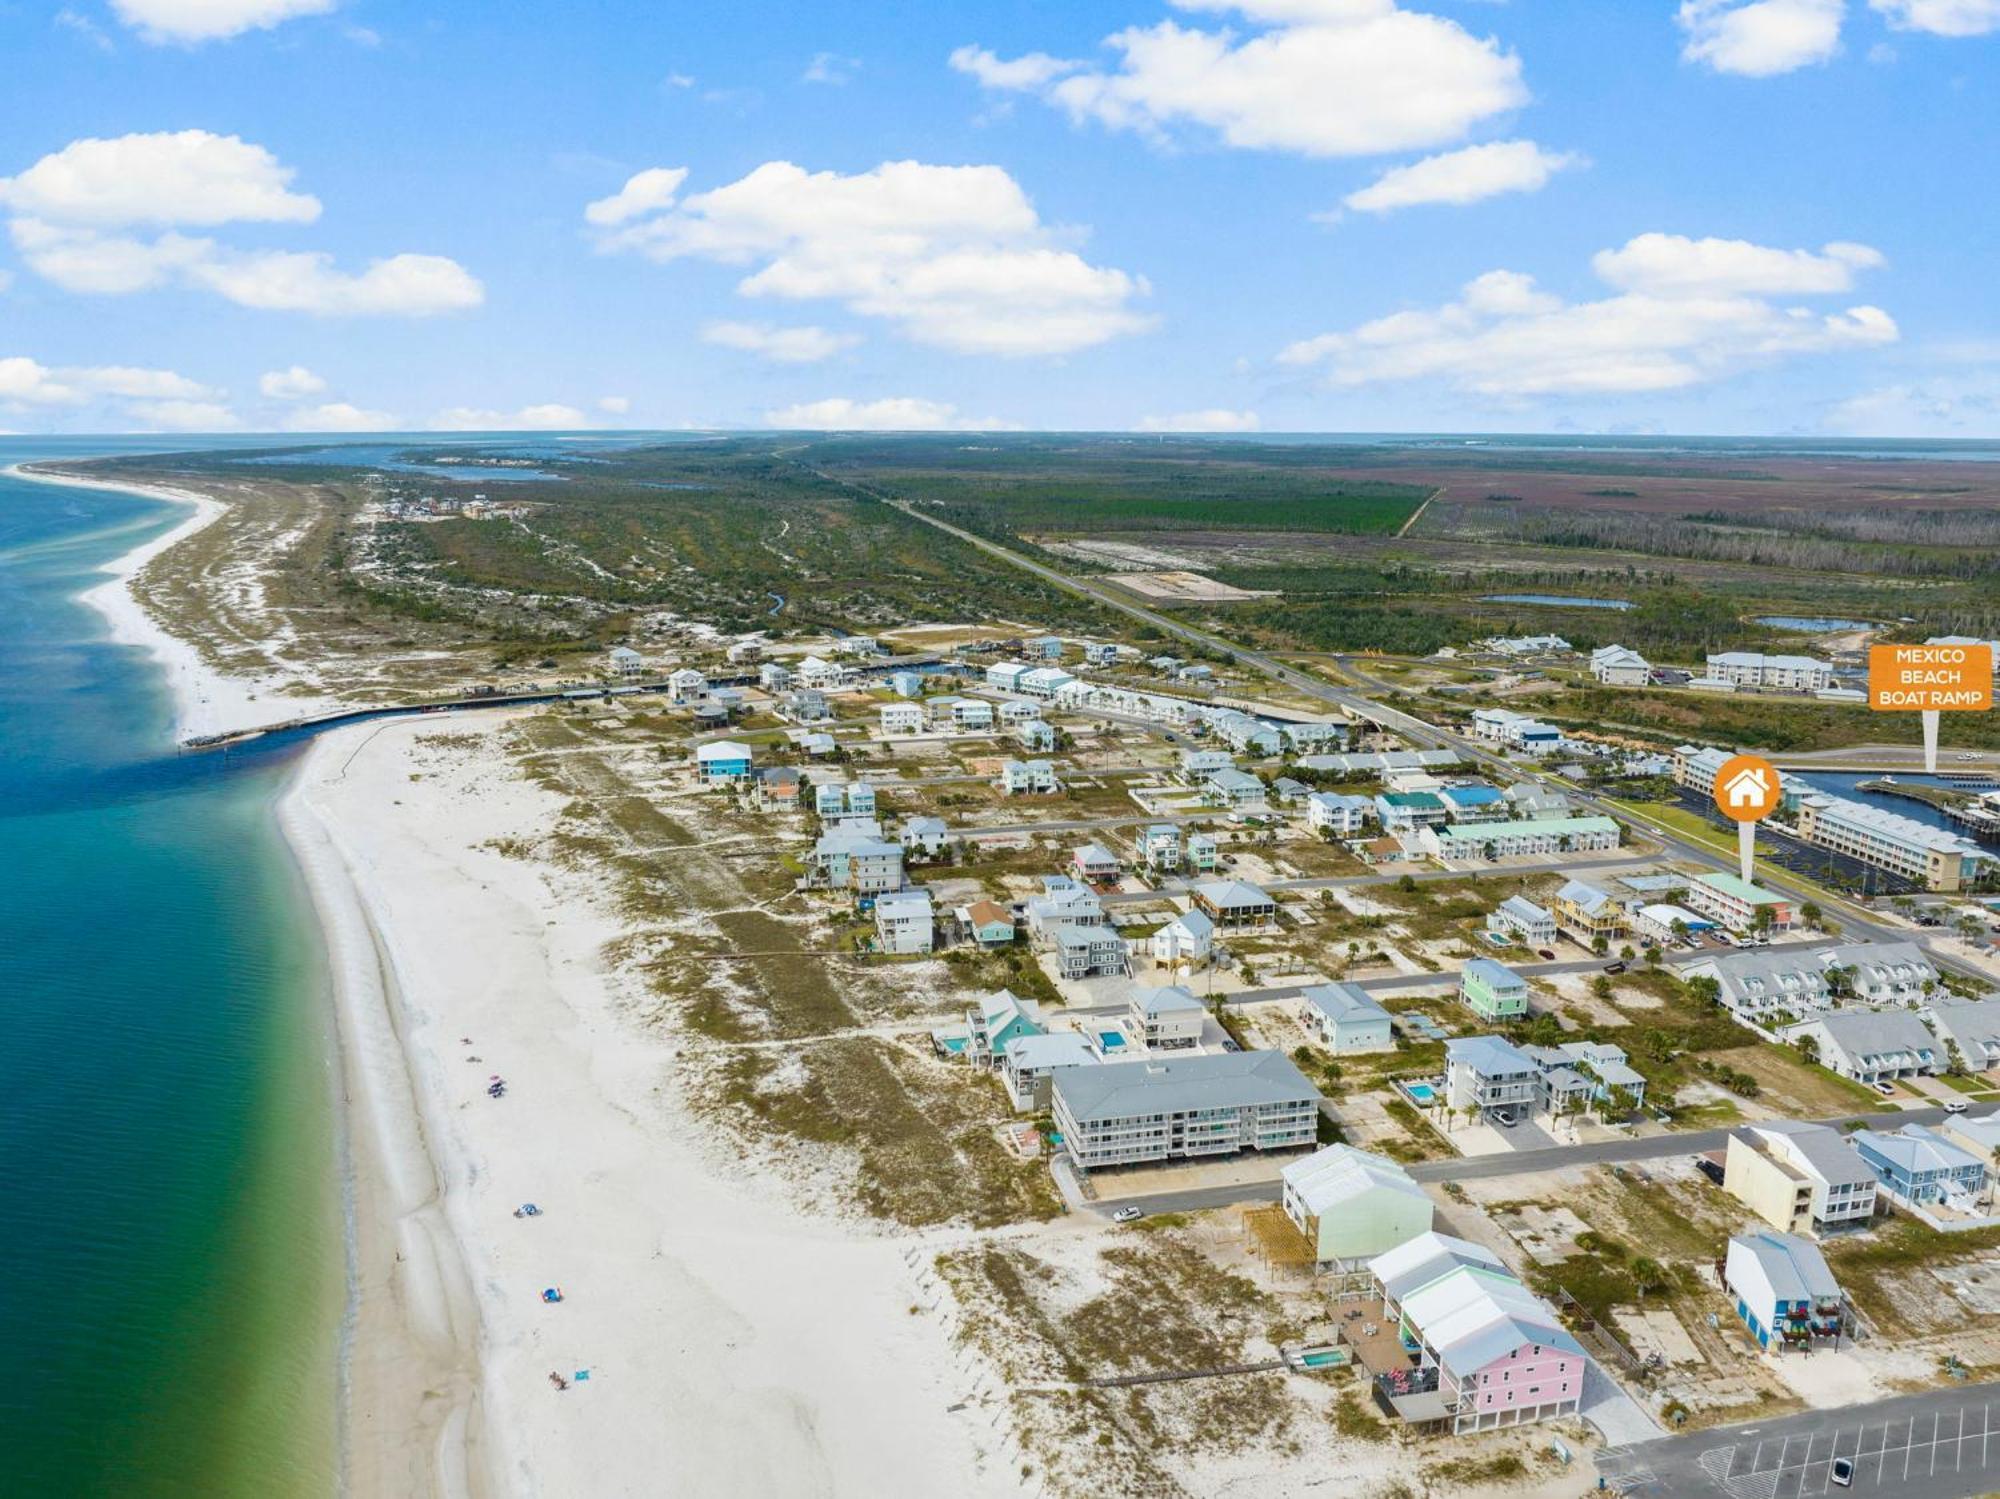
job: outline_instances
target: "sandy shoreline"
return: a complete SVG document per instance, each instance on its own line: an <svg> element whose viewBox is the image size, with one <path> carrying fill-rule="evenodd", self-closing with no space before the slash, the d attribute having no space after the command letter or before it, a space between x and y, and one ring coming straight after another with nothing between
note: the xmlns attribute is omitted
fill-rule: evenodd
<svg viewBox="0 0 2000 1499"><path fill-rule="evenodd" d="M617 1494L967 1496L1021 1492L995 1412L966 1401L979 1376L920 1305L936 1300L924 1274L933 1244L800 1215L785 1184L720 1155L677 1093L674 1041L631 1024L601 954L619 926L594 906L590 884L493 850L503 839L535 840L560 810L555 796L514 775L497 746L503 716L446 732L458 748L425 751L439 724L417 719L348 727L316 740L278 806L278 821L309 887L332 971L351 1211L351 1312L343 1340L343 1489L357 1495ZM182 734L243 726L254 685L221 678L150 619L127 585L145 563L222 513L219 502L189 492L137 489L194 509L180 526L115 561L85 599L109 618L116 640L146 648L167 668ZM505 1100L487 1098L484 1081L496 1071L511 1085ZM544 1207L538 1219L511 1216L526 1199ZM563 1304L544 1305L540 1290L561 1285Z"/></svg>

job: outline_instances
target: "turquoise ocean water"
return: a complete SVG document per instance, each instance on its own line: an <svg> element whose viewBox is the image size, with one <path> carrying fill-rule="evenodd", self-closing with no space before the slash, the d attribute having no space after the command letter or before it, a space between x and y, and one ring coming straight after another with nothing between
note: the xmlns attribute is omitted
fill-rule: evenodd
<svg viewBox="0 0 2000 1499"><path fill-rule="evenodd" d="M335 1489L338 1333L346 1289L324 965L302 889L273 822L285 753L246 758L178 755L163 677L142 652L108 643L103 618L75 598L103 564L176 523L185 512L146 499L0 479L0 1214L0 1490L18 1495L325 1495ZM0 464L116 449L118 442L0 438Z"/></svg>

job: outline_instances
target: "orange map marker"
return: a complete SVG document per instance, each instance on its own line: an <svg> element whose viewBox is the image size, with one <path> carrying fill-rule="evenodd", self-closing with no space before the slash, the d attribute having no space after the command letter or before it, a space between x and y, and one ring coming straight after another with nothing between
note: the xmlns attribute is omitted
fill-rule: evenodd
<svg viewBox="0 0 2000 1499"><path fill-rule="evenodd" d="M1869 649L1869 702L1874 711L1920 711L1922 718L1926 773L1936 774L1939 728L1943 711L1984 711L1992 707L1993 646L1980 644L1874 645Z"/></svg>
<svg viewBox="0 0 2000 1499"><path fill-rule="evenodd" d="M1752 754L1738 754L1725 761L1717 772L1713 788L1715 804L1722 814L1739 825L1740 875L1746 884L1753 883L1755 825L1776 810L1783 800L1779 771L1766 759Z"/></svg>

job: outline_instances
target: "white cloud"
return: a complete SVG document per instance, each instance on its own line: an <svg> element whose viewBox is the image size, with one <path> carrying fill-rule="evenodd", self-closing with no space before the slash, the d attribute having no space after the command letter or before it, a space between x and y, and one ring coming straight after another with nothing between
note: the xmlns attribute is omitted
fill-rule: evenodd
<svg viewBox="0 0 2000 1499"><path fill-rule="evenodd" d="M596 404L601 411L613 415L624 415L629 413L632 404L629 397L617 395L608 395L599 398Z"/></svg>
<svg viewBox="0 0 2000 1499"><path fill-rule="evenodd" d="M1281 364L1324 367L1335 387L1423 379L1482 396L1509 399L1561 393L1636 393L1677 389L1727 376L1744 367L1788 357L1884 345L1900 336L1892 318L1880 308L1863 304L1828 314L1766 301L1757 291L1799 292L1804 282L1818 280L1814 292L1846 289L1823 263L1830 260L1848 272L1867 262L1666 236L1643 236L1595 260L1600 275L1621 291L1602 299L1572 303L1540 289L1529 275L1492 271L1468 284L1457 300L1439 307L1394 313L1346 331L1300 340L1280 352ZM1654 239L1692 248L1678 261L1645 243ZM1725 256L1701 248L1717 244L1731 247Z"/></svg>
<svg viewBox="0 0 2000 1499"><path fill-rule="evenodd" d="M585 218L591 225L607 228L671 207L682 184L688 175L687 168L651 168L632 175L617 194L589 203L585 209Z"/></svg>
<svg viewBox="0 0 2000 1499"><path fill-rule="evenodd" d="M160 400L133 402L126 408L127 416L154 430L180 432L217 432L235 430L242 425L240 419L225 405L212 401Z"/></svg>
<svg viewBox="0 0 2000 1499"><path fill-rule="evenodd" d="M802 81L833 85L843 85L849 82L861 65L860 59L843 56L837 53L822 51L813 57L802 75Z"/></svg>
<svg viewBox="0 0 2000 1499"><path fill-rule="evenodd" d="M1676 17L1688 37L1681 54L1685 60L1702 63L1717 71L1755 77L1773 76L1829 60L1838 50L1845 0L1683 0Z"/></svg>
<svg viewBox="0 0 2000 1499"><path fill-rule="evenodd" d="M298 400L322 393L327 389L326 380L301 365L294 365L282 370L267 371L259 377L259 390L265 397L276 400Z"/></svg>
<svg viewBox="0 0 2000 1499"><path fill-rule="evenodd" d="M1237 11L1262 29L1246 37L1232 29L1205 30L1168 20L1118 31L1104 41L1120 58L1113 69L1090 69L1036 52L1009 61L979 47L961 47L951 64L989 89L1034 92L1073 119L1164 140L1178 127L1210 130L1228 145L1322 156L1362 155L1435 146L1460 139L1472 125L1528 102L1519 59L1491 38L1480 39L1451 19L1409 10L1387 0L1177 0L1182 10Z"/></svg>
<svg viewBox="0 0 2000 1499"><path fill-rule="evenodd" d="M156 43L195 43L229 38L254 29L270 29L294 18L325 13L334 9L338 0L111 0L111 9L122 23L139 32L146 40Z"/></svg>
<svg viewBox="0 0 2000 1499"><path fill-rule="evenodd" d="M819 362L862 341L856 335L835 333L817 326L782 327L733 321L719 321L703 327L701 336L705 342L756 354L777 363L802 364Z"/></svg>
<svg viewBox="0 0 2000 1499"><path fill-rule="evenodd" d="M134 401L197 403L215 400L221 392L171 370L120 365L49 368L25 356L0 357L0 404L27 405L75 405L100 397Z"/></svg>
<svg viewBox="0 0 2000 1499"><path fill-rule="evenodd" d="M368 409L343 401L334 401L310 407L301 407L288 412L283 423L286 430L298 432L369 432L395 430L401 424L393 413Z"/></svg>
<svg viewBox="0 0 2000 1499"><path fill-rule="evenodd" d="M1141 419L1135 430L1147 432L1186 433L1237 433L1258 431L1262 422L1256 412L1231 410L1222 408L1207 408L1163 416L1148 416Z"/></svg>
<svg viewBox="0 0 2000 1499"><path fill-rule="evenodd" d="M420 316L479 305L484 295L480 283L452 259L433 255L401 254L377 260L360 274L339 271L324 252L270 250L238 251L209 237L183 234L178 226L211 227L240 222L313 222L322 211L318 199L290 190L293 171L260 146L198 130L76 141L0 183L0 205L12 211L9 234L30 269L68 291L119 296L171 284L200 286L247 307L320 313ZM164 228L151 238L137 231Z"/></svg>
<svg viewBox="0 0 2000 1499"><path fill-rule="evenodd" d="M218 257L194 267L194 279L239 305L266 310L298 311L319 315L383 315L421 317L480 306L484 299L483 285L453 259L428 255L404 254L373 262L360 275L339 271L324 252L269 252Z"/></svg>
<svg viewBox="0 0 2000 1499"><path fill-rule="evenodd" d="M1871 8L1884 16L1888 24L1896 29L1922 31L1945 37L1968 37L1988 34L2000 29L2000 0L1870 0Z"/></svg>
<svg viewBox="0 0 2000 1499"><path fill-rule="evenodd" d="M797 404L765 413L766 425L787 430L925 431L930 430L1005 430L1011 425L1001 421L963 417L954 405L913 397L889 397L868 402L842 397Z"/></svg>
<svg viewBox="0 0 2000 1499"><path fill-rule="evenodd" d="M1144 278L1086 262L1043 222L1017 182L997 166L936 166L912 161L890 162L859 174L811 173L789 162L772 161L732 183L599 230L600 249L639 253L661 262L690 257L755 267L737 284L741 295L793 301L834 299L856 315L888 320L915 341L969 354L1040 355L1068 353L1147 328L1153 321L1130 305L1150 290Z"/></svg>
<svg viewBox="0 0 2000 1499"><path fill-rule="evenodd" d="M1988 437L2000 424L2000 373L1977 372L1927 377L1870 390L1837 404L1829 413L1825 424L1832 430L1856 436L1891 437Z"/></svg>
<svg viewBox="0 0 2000 1499"><path fill-rule="evenodd" d="M1390 169L1370 185L1346 196L1344 205L1357 211L1378 213L1424 204L1464 205L1505 193L1538 191L1556 172L1582 163L1579 154L1552 152L1527 139L1472 146Z"/></svg>
<svg viewBox="0 0 2000 1499"><path fill-rule="evenodd" d="M1034 51L1011 60L1003 60L990 50L976 45L957 47L947 59L951 68L974 78L985 88L1002 91L1026 91L1039 89L1055 79L1083 68L1083 63Z"/></svg>
<svg viewBox="0 0 2000 1499"><path fill-rule="evenodd" d="M296 173L261 146L200 130L81 139L43 157L13 178L0 178L0 203L19 215L77 226L182 225L210 226L242 221L311 223L321 216L321 203L312 196L291 191L289 184Z"/></svg>
<svg viewBox="0 0 2000 1499"><path fill-rule="evenodd" d="M572 406L556 403L527 405L512 412L483 408L454 407L434 415L428 425L431 429L489 431L580 429L590 426L586 413Z"/></svg>
<svg viewBox="0 0 2000 1499"><path fill-rule="evenodd" d="M1743 241L1709 237L1698 240L1655 232L1637 236L1618 249L1598 252L1591 267L1604 282L1624 290L1669 295L1809 295L1848 291L1854 286L1857 271L1879 268L1886 263L1881 253L1868 246L1842 242L1829 243L1818 252L1770 248Z"/></svg>

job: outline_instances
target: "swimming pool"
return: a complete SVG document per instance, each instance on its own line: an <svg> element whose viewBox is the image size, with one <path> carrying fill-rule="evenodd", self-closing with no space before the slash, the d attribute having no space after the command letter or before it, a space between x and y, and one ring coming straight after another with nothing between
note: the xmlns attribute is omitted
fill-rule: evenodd
<svg viewBox="0 0 2000 1499"><path fill-rule="evenodd" d="M1106 1053L1124 1048L1125 1039L1122 1033L1115 1031L1101 1032L1099 1036L1100 1049Z"/></svg>
<svg viewBox="0 0 2000 1499"><path fill-rule="evenodd" d="M1412 1102L1422 1106L1430 1106L1437 1101L1436 1091L1430 1084L1421 1082L1410 1083L1406 1082L1399 1085Z"/></svg>

